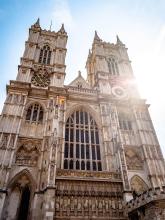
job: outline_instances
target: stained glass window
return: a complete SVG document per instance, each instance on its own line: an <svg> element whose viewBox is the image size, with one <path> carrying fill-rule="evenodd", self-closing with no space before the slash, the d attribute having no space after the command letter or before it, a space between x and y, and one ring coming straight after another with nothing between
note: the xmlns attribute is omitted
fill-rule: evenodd
<svg viewBox="0 0 165 220"><path fill-rule="evenodd" d="M66 123L65 134L64 160L64 169L88 170L98 171L102 171L101 156L100 148L99 135L98 128L96 123L92 116L88 113L84 111L75 111L68 119Z"/></svg>

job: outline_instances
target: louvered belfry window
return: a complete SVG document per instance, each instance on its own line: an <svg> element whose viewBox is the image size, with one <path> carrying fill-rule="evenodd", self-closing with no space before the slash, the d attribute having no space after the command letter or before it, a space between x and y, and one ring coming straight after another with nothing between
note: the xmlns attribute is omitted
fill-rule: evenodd
<svg viewBox="0 0 165 220"><path fill-rule="evenodd" d="M110 74L116 76L120 75L119 74L119 71L118 64L115 60L114 58L109 58L108 61L108 65Z"/></svg>
<svg viewBox="0 0 165 220"><path fill-rule="evenodd" d="M100 150L99 133L98 128L96 123L92 116L87 112L86 111L78 110L73 113L68 119L66 123L65 132L65 137L64 158L64 169L85 170L98 171L102 171L101 156Z"/></svg>
<svg viewBox="0 0 165 220"><path fill-rule="evenodd" d="M49 46L47 45L46 45L40 50L39 63L46 64L50 64L51 55L51 51Z"/></svg>

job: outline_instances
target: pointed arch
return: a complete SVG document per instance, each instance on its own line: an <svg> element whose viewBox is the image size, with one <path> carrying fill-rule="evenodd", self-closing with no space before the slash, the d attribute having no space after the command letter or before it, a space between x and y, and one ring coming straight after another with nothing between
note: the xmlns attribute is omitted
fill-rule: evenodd
<svg viewBox="0 0 165 220"><path fill-rule="evenodd" d="M18 180L21 180L23 177L24 179L23 179L22 183L29 185L30 188L34 191L34 190L36 186L36 182L33 177L29 170L27 169L23 169L23 170L16 174L9 182L7 186L7 188L11 188L15 186L16 185L22 184L21 183L21 181ZM27 178L25 179L24 177L25 177Z"/></svg>
<svg viewBox="0 0 165 220"><path fill-rule="evenodd" d="M108 58L107 63L108 61L108 66L110 74L115 76L119 76L119 69L118 65L117 58L113 56L112 56Z"/></svg>
<svg viewBox="0 0 165 220"><path fill-rule="evenodd" d="M68 113L70 113L69 117L66 119L65 130L65 134L64 157L64 167L66 170L66 164L68 160L69 165L68 168L70 169L83 170L102 171L101 160L100 140L99 133L98 125L96 121L95 120L95 116L96 116L90 108L82 106L78 105L80 106L77 106Z"/></svg>
<svg viewBox="0 0 165 220"><path fill-rule="evenodd" d="M51 56L51 54L52 52L50 47L49 44L45 44L40 50L39 61L38 62L42 64L46 64L44 65L49 64L50 64Z"/></svg>
<svg viewBox="0 0 165 220"><path fill-rule="evenodd" d="M27 109L26 107L26 118L25 116L26 121L30 122L31 124L32 122L35 123L33 122L38 123L42 123L43 121L44 114L44 110L41 104L39 103L33 102L35 103L33 103L29 106L28 107Z"/></svg>
<svg viewBox="0 0 165 220"><path fill-rule="evenodd" d="M140 194L148 189L148 185L146 183L140 176L136 175L135 175L131 178L130 182L131 188L136 194Z"/></svg>
<svg viewBox="0 0 165 220"><path fill-rule="evenodd" d="M8 190L8 193L5 202L4 210L3 211L5 218L6 219L19 219L17 220L27 219L30 214L31 204L32 204L34 191L36 187L36 183L32 175L28 169L24 169L15 175L9 182L7 186Z"/></svg>
<svg viewBox="0 0 165 220"><path fill-rule="evenodd" d="M76 111L80 110L84 111L89 112L90 116L91 114L94 120L95 120L99 130L101 129L101 120L97 111L96 113L96 109L95 111L91 106L87 105L77 105L77 104L73 106L69 109L67 109L66 114L66 122L68 119L72 114L73 113Z"/></svg>

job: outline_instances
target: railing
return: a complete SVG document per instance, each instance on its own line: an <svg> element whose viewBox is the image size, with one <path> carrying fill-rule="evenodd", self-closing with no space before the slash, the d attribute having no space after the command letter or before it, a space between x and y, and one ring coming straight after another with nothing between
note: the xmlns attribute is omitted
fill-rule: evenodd
<svg viewBox="0 0 165 220"><path fill-rule="evenodd" d="M97 91L92 89L83 88L73 87L68 87L68 91L74 92L78 93L76 92L81 93L86 93L93 94L97 94Z"/></svg>

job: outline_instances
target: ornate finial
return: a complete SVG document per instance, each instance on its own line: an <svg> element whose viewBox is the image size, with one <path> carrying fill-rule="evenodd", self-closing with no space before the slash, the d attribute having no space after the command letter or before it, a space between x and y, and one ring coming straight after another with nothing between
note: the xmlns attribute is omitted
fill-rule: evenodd
<svg viewBox="0 0 165 220"><path fill-rule="evenodd" d="M97 43L102 42L101 38L98 36L97 31L95 31L94 39L93 43Z"/></svg>
<svg viewBox="0 0 165 220"><path fill-rule="evenodd" d="M62 34L66 33L64 26L64 25L63 23L59 31L59 32L64 33Z"/></svg>
<svg viewBox="0 0 165 220"><path fill-rule="evenodd" d="M117 40L117 44L123 45L122 41L119 39L118 35L116 35Z"/></svg>
<svg viewBox="0 0 165 220"><path fill-rule="evenodd" d="M92 54L91 55L91 50L89 48L88 58L90 58Z"/></svg>
<svg viewBox="0 0 165 220"><path fill-rule="evenodd" d="M40 25L40 19L38 18L36 22L36 24Z"/></svg>
<svg viewBox="0 0 165 220"><path fill-rule="evenodd" d="M40 27L40 19L38 18L34 25L34 26L39 27Z"/></svg>
<svg viewBox="0 0 165 220"><path fill-rule="evenodd" d="M94 40L99 41L101 41L100 37L98 35L96 29L95 32Z"/></svg>
<svg viewBox="0 0 165 220"><path fill-rule="evenodd" d="M38 29L42 28L40 26L40 19L38 18L36 22L35 21L34 25L30 26L37 29Z"/></svg>
<svg viewBox="0 0 165 220"><path fill-rule="evenodd" d="M51 31L52 25L52 21L51 19L50 28L49 30Z"/></svg>
<svg viewBox="0 0 165 220"><path fill-rule="evenodd" d="M81 71L79 69L78 74L78 76L81 76Z"/></svg>

